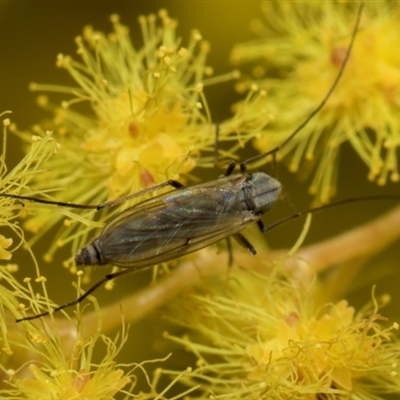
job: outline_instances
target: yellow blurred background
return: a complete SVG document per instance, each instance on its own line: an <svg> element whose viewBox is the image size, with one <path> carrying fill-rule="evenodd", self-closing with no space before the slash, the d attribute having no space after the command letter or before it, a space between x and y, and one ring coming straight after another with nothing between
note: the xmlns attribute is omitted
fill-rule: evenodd
<svg viewBox="0 0 400 400"><path fill-rule="evenodd" d="M57 53L76 55L75 37L81 33L84 26L90 23L97 31L110 32L112 28L108 18L113 12L120 15L122 24L130 26L132 42L139 48L142 43L140 29L137 20L140 14L156 13L161 8L166 8L172 18L179 21L178 32L185 44L192 29L197 28L211 45L208 63L217 75L235 69L229 62L229 56L234 44L255 39L248 26L252 18L261 17L259 3L254 1L20 1L0 1L0 112L10 109L13 113L10 118L23 130L29 130L33 124L52 116L36 106L37 93L32 93L27 89L30 82L71 85L72 80L64 70L55 67ZM392 296L392 302L382 313L394 320L400 321L400 294L398 288L400 276L400 247L398 242L381 255L372 260L361 274L347 299L356 306L361 306L371 298L371 285L376 284L378 295L387 292ZM390 208L391 203L378 201L332 209L315 216L306 242L311 243L330 237L369 220ZM158 312L134 325L130 330L128 346L121 356L120 362L139 362L149 358L162 357L171 350L162 344L162 333L165 328ZM341 160L337 199L372 194L400 193L399 184L390 183L383 188L367 181L367 169L350 147L344 147ZM47 276L49 293L55 302L61 303L73 299L76 294L71 285L73 278L69 272L62 267L63 254L51 264L42 263L42 273ZM232 105L239 97L233 89L233 82L207 88L205 92L214 122L229 117ZM151 281L151 270L131 275L117 282L115 290L110 293L101 288L96 294L101 305L115 300L130 292L146 286ZM279 165L277 174L283 185L285 194L296 209L304 209L310 206L312 199L307 192L307 182L300 182ZM302 222L295 221L267 234L267 239L272 248L289 247L293 245L301 230ZM27 256L24 260L20 251L13 260L20 265L21 276L34 275L33 264ZM18 140L10 141L7 160L11 168L22 155ZM284 202L265 217L265 221L272 221L293 211ZM92 275L94 280L103 276L106 272L99 268ZM203 176L204 180L216 178L222 171L216 170L214 176ZM50 94L52 101L61 101L62 96ZM242 154L253 154L250 149Z"/></svg>

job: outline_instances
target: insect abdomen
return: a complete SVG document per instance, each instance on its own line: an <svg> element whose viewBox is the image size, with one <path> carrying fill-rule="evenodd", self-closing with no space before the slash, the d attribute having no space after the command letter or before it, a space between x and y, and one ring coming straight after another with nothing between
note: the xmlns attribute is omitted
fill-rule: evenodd
<svg viewBox="0 0 400 400"><path fill-rule="evenodd" d="M75 264L78 266L101 265L108 264L103 259L102 255L97 246L97 238L95 240L80 250L80 251L75 257Z"/></svg>

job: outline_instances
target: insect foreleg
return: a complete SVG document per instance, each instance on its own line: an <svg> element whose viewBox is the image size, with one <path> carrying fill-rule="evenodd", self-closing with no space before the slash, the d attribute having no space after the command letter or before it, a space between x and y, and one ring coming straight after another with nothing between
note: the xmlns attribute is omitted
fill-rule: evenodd
<svg viewBox="0 0 400 400"><path fill-rule="evenodd" d="M235 234L231 236L242 246L248 250L251 254L256 255L257 253L256 249L252 246L252 245L242 234L238 233Z"/></svg>
<svg viewBox="0 0 400 400"><path fill-rule="evenodd" d="M234 170L236 165L236 162L234 160L230 160L229 163L228 167L225 173L224 172L224 176L230 176Z"/></svg>

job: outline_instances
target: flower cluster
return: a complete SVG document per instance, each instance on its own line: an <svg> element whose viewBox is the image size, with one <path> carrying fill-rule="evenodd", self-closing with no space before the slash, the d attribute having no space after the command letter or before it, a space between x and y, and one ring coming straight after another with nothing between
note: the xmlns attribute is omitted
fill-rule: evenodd
<svg viewBox="0 0 400 400"><path fill-rule="evenodd" d="M316 399L322 397L329 399L346 399L353 395L358 398L377 399L376 395L387 391L400 392L398 369L400 358L400 346L392 331L398 329L398 323L389 324L378 313L377 298L358 313L344 300L317 308L307 290L284 277L266 278L247 272L236 275L234 282L225 292L220 282L211 288L207 283L207 294L192 293L175 302L173 308L174 322L191 330L184 337L166 336L194 354L198 360L192 374L180 380L191 387L195 384L201 384L201 393L197 399L223 399L227 398L248 399ZM382 306L388 299L384 296L380 302ZM165 371L167 375L173 371Z"/></svg>
<svg viewBox="0 0 400 400"><path fill-rule="evenodd" d="M234 78L238 74L234 72L212 78L212 69L205 64L210 45L194 30L185 48L176 34L176 24L163 9L159 14L161 27L155 14L139 18L144 44L139 49L133 46L127 27L122 25L115 14L110 18L115 31L107 36L87 26L82 36L76 38L81 63L61 53L57 59L57 66L67 70L79 87L61 87L54 85L32 84L31 90L60 92L72 98L63 102L61 107L52 105L44 94L39 97L39 104L55 113L51 128L62 146L61 157L47 161L45 172L31 184L32 190L44 190L53 185L63 190L53 195L56 200L85 204L97 204L135 192L142 188L171 179L178 179L184 182L193 178L190 174L194 167L213 167L216 132L203 90L206 86ZM231 147L227 154L234 156L235 151L258 133L271 120L261 104L266 93L253 86L247 98L238 108L234 116L221 124L219 130L219 142L231 142ZM96 224L89 222L95 218L92 210L76 216L74 212L58 234L46 257L50 261L56 249L72 241L73 252L88 242L89 232ZM35 241L61 219L46 212L39 212L24 225L29 230L36 232ZM102 220L106 221L122 209L103 210ZM88 226L76 232L76 218ZM25 141L30 142L30 134L16 131ZM90 110L78 108L88 102ZM120 207L133 206L131 202Z"/></svg>
<svg viewBox="0 0 400 400"><path fill-rule="evenodd" d="M313 265L306 265L303 281L280 266L299 248L305 233L284 261L257 274L257 257L247 271L231 271L227 285L207 281L206 288L198 287L175 301L168 310L168 319L190 331L190 336L165 335L198 358L194 369L183 367L180 372L158 368L151 382L142 363L123 365L115 361L127 339L125 325L115 340L102 334L100 312L94 299L95 315L85 320L77 305L77 325L51 314L36 325L24 320L19 326L13 321L29 312L39 313L56 307L47 295L46 278L42 276L31 246L63 220L45 255L50 261L58 248L69 243L73 254L93 237L93 232L121 211L120 207L105 208L96 217L93 210L74 211L52 205L42 205L0 195L0 225L12 231L0 236L0 260L9 260L19 245L12 247L13 233L29 251L36 269L36 282L42 289L39 295L29 277L20 284L13 274L19 267L8 263L0 269L0 373L4 383L0 395L12 399L90 398L96 400L123 395L140 399L176 399L188 395L201 399L346 399L350 397L375 400L383 393L399 393L400 345L393 332L399 328L377 312L389 299L372 296L372 301L358 313L345 300L319 305L311 287L306 287ZM186 43L176 36L176 22L162 9L157 16L139 17L143 46L134 46L127 29L115 14L110 18L115 30L107 36L88 26L76 40L81 61L59 54L56 65L66 70L76 83L76 88L32 83L31 90L61 93L69 98L56 106L43 94L38 102L54 114L49 126L34 126L35 134L22 132L6 118L0 168L1 192L82 204L100 204L170 179L195 183L196 168L214 167L217 131L223 157L237 159L236 151L252 139L262 152L284 141L295 127L318 105L336 76L346 52L355 13L355 3L271 1L264 5L267 24L255 23L256 31L269 39L237 46L233 53L234 62L267 61L253 70L256 78L237 85L248 92L244 99L233 107L233 116L215 127L203 88L239 76L236 71L215 78L205 60L210 47L195 30ZM279 154L293 153L290 169L297 170L303 159L320 159L311 188L323 203L334 194L340 144L349 141L370 169L370 179L399 181L396 152L400 146L398 110L399 57L392 51L400 39L396 31L399 9L387 3L369 3L343 78L324 108ZM20 137L26 145L26 157L10 172L6 168L7 129ZM167 278L157 294L138 295L141 317L152 309L149 303L163 304L178 291ZM151 393L133 394L137 369L143 371ZM193 255L189 262L209 260L208 271L217 269L220 258ZM188 386L188 391L174 396L166 392L178 381ZM16 220L25 217L25 228L34 233L27 244ZM194 283L181 268L181 288ZM284 75L266 79L263 75L268 68ZM173 380L159 391L166 375L173 375ZM234 251L235 266L241 265L239 252ZM78 293L83 277L78 273ZM133 206L122 202L121 208ZM253 167L266 161L261 158ZM247 241L236 236L243 245Z"/></svg>
<svg viewBox="0 0 400 400"><path fill-rule="evenodd" d="M21 191L26 190L31 184L41 174L43 165L52 157L58 153L60 146L53 138L50 132L46 133L43 138L35 135L31 136L31 145L25 156L13 169L9 171L6 163L8 144L8 129L13 127L9 118L3 119L3 134L2 153L0 157L0 170L1 192L18 194ZM24 236L23 231L17 222L18 218L26 214L25 208L21 203L16 203L14 199L5 197L0 197L0 226L7 228L20 239L22 244ZM0 234L0 260L11 260L11 253L8 249L13 243L13 239ZM35 192L39 195L44 195L45 191ZM19 243L14 249L19 248ZM4 115L6 113L1 113L0 117Z"/></svg>
<svg viewBox="0 0 400 400"><path fill-rule="evenodd" d="M27 286L20 284L13 275L17 266L9 264L1 267L0 275L2 284L0 288L1 313L0 321L2 361L0 367L3 383L0 391L2 398L17 399L52 399L56 398L97 399L112 398L126 386L134 384L135 380L131 372L126 372L126 366L120 366L114 360L127 339L126 332L123 332L119 339L114 340L101 334L99 328L96 334L88 338L84 338L83 330L76 327L68 320L61 324L53 319L43 322L38 326L25 321L18 325L15 321L28 304L36 311L53 305L47 297L36 294L29 280L25 279ZM105 345L106 352L102 360L95 365L93 358L95 350L102 341ZM45 278L36 280L42 284L45 292Z"/></svg>
<svg viewBox="0 0 400 400"><path fill-rule="evenodd" d="M326 202L335 194L341 144L349 143L369 169L368 178L383 186L389 177L394 182L399 181L398 162L398 150L400 146L399 92L400 72L400 54L394 50L400 43L400 32L396 28L400 10L395 2L367 2L349 61L339 84L324 107L291 142L280 151L280 156L291 154L289 169L297 172L304 161L308 161L315 172L310 188L320 202ZM273 123L269 124L255 144L261 151L266 151L289 135L323 99L333 82L343 61L348 47L358 5L356 2L327 2L269 1L263 3L264 21L253 21L253 29L262 38L257 41L239 45L231 52L234 63L255 62L253 82L268 91L268 103L276 117Z"/></svg>
<svg viewBox="0 0 400 400"><path fill-rule="evenodd" d="M83 339L82 332L71 326L57 324L53 319L38 326L25 322L18 325L14 319L20 318L25 310L33 309L36 313L54 306L48 297L34 292L30 279L26 278L21 285L14 275L19 269L17 265L8 263L1 266L0 275L0 342L1 354L0 373L3 382L0 392L2 398L19 399L83 398L99 399L110 398L131 382L131 373L126 373L113 361L126 340L126 332L121 336L120 343L98 333L89 339ZM59 152L59 146L49 132L44 138L32 137L32 145L26 155L12 170L8 171L6 165L7 139L7 129L10 125L10 120L6 118L3 122L3 150L0 160L0 171L3 193L17 193L28 188L31 181L41 173L43 164ZM9 252L13 240L0 234L0 259L5 260L11 259L12 253L25 243L24 235L16 219L26 212L25 207L9 197L0 197L1 208L0 223L3 229L7 228L19 238L20 242ZM107 351L102 361L96 367L92 360L93 351L99 341L106 343ZM37 281L46 293L45 278L41 276L36 260L31 252L37 271ZM71 352L74 356L67 356Z"/></svg>

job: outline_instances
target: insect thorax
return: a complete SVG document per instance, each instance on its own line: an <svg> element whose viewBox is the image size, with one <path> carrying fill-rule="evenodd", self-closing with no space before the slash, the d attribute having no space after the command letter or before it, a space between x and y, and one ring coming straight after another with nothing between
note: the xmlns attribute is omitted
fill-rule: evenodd
<svg viewBox="0 0 400 400"><path fill-rule="evenodd" d="M243 187L241 195L243 196L241 200L245 210L251 211L256 214L262 214L270 210L275 204L279 197L281 189L281 185L277 180L263 172L257 172L252 174Z"/></svg>

